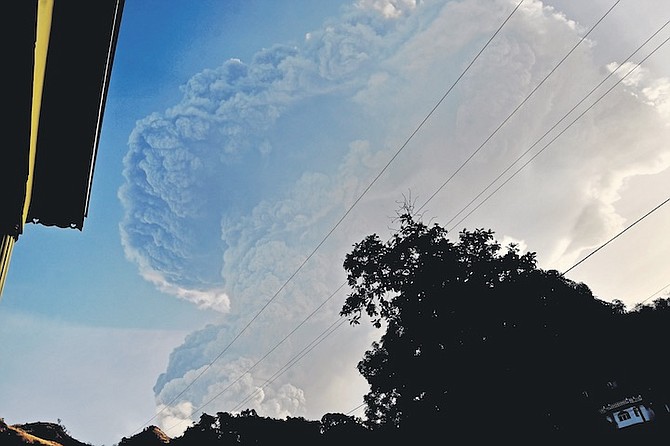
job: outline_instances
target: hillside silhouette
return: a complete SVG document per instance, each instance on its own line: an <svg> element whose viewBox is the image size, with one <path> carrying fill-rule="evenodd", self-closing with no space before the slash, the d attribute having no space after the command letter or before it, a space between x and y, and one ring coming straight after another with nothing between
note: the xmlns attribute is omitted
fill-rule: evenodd
<svg viewBox="0 0 670 446"><path fill-rule="evenodd" d="M516 245L501 246L490 229L464 230L452 241L444 228L436 224L429 226L416 219L407 205L397 215L398 228L386 242L374 233L355 244L343 263L351 290L340 313L353 324L369 323L380 330L381 336L362 357L357 367L370 386L365 398L365 419L337 413L326 414L319 420L296 418L276 419L264 417L249 409L236 414L220 412L214 415L204 414L178 437L170 438L154 425L136 435L122 438L118 446L265 445L288 442L317 445L358 444L381 441L391 444L424 441L429 438L466 438L468 444L563 438L600 444L621 444L639 439L656 444L670 439L670 364L666 361L670 318L670 298L660 298L627 310L622 302L597 299L586 285L569 280L557 271L537 268L535 252L521 253ZM13 426L0 423L0 445L39 444L82 446L69 437L57 437L65 432L45 423ZM42 438L44 442L29 443L30 436Z"/></svg>
<svg viewBox="0 0 670 446"><path fill-rule="evenodd" d="M22 446L26 445L49 446L91 446L90 444L81 442L70 436L65 427L59 423L40 422L12 425L7 425L4 420L0 417L0 446Z"/></svg>

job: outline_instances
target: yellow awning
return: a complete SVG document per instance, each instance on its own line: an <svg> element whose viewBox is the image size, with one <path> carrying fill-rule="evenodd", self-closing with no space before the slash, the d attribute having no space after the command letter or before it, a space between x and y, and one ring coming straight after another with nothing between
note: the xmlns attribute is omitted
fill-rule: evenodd
<svg viewBox="0 0 670 446"><path fill-rule="evenodd" d="M5 283L15 239L9 235L2 235L0 242L0 298Z"/></svg>

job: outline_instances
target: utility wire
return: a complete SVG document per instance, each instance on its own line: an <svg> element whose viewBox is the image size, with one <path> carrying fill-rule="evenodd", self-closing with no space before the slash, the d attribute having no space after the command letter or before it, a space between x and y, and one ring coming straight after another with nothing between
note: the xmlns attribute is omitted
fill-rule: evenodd
<svg viewBox="0 0 670 446"><path fill-rule="evenodd" d="M666 284L666 285L659 289L648 297L643 300L639 302L640 305L654 297L658 295L667 288L669 288L670 287L670 283Z"/></svg>
<svg viewBox="0 0 670 446"><path fill-rule="evenodd" d="M209 404L216 398L231 387L241 379L248 373L249 373L259 364L263 361L281 345L312 317L329 301L341 290L346 283L346 282L341 285L326 299L318 306L289 333L269 350L266 354L257 361L248 369L233 381L210 401L208 401L205 405ZM201 372L195 379L199 378L202 374ZM157 416L163 411L159 411L156 415ZM170 403L170 405L174 402L174 398ZM199 408L194 411L196 412L201 409ZM169 406L164 406L164 410ZM183 390L182 392L179 396L183 395ZM196 380L194 379L191 384ZM221 356L220 354L217 359Z"/></svg>
<svg viewBox="0 0 670 446"><path fill-rule="evenodd" d="M364 402L347 412L346 415L349 415L355 412L361 408L361 407L365 406L366 403Z"/></svg>
<svg viewBox="0 0 670 446"><path fill-rule="evenodd" d="M259 387L233 408L233 411L237 411L263 389L278 379L278 378L295 365L305 356L313 350L317 346L338 329L347 321L341 317L335 321L325 330L278 370Z"/></svg>
<svg viewBox="0 0 670 446"><path fill-rule="evenodd" d="M538 139L512 163L504 170L487 186L455 215L448 221L444 224L447 226L475 202L501 178L516 164L524 157L561 123L611 77L615 74L633 57L670 23L670 20L667 21L638 47L621 63L604 78L584 97L574 106L558 121Z"/></svg>
<svg viewBox="0 0 670 446"><path fill-rule="evenodd" d="M306 354L310 352L341 326L347 319L341 318L333 323L309 344L269 378L264 384L249 395L232 410L234 411L248 401L263 388L275 381L280 376L303 358ZM213 397L200 406L194 409L193 413L199 412L214 401L241 379L263 360L261 359L250 368ZM166 429L166 433L170 431L188 420L182 420Z"/></svg>
<svg viewBox="0 0 670 446"><path fill-rule="evenodd" d="M560 132L545 145L534 155L501 184L495 189L481 202L450 228L447 230L451 231L477 210L485 203L531 162L545 150L564 133L608 94L643 63L659 49L670 40L670 36L662 42L649 54L631 69L619 80L614 84L593 103L587 108Z"/></svg>
<svg viewBox="0 0 670 446"><path fill-rule="evenodd" d="M472 159L498 132L532 96L545 82L563 63L588 36L609 14L621 0L617 0L577 43L570 49L558 63L534 88L526 97L498 126L481 144L476 150L472 152L469 156L425 202L416 212L419 212L446 186Z"/></svg>
<svg viewBox="0 0 670 446"><path fill-rule="evenodd" d="M287 285L296 276L352 211L398 156L405 148L445 99L461 79L508 22L524 1L525 0L521 0L479 51L446 92L395 153L387 163L330 230L290 276L242 329L218 355L178 394L166 405L139 428L137 432L150 423L182 396L203 374L210 369L213 365L249 327L260 315L276 298Z"/></svg>
<svg viewBox="0 0 670 446"><path fill-rule="evenodd" d="M564 275L579 265L613 241L634 226L654 212L670 201L670 196L668 198L639 218L624 229L608 240L593 251L562 273Z"/></svg>

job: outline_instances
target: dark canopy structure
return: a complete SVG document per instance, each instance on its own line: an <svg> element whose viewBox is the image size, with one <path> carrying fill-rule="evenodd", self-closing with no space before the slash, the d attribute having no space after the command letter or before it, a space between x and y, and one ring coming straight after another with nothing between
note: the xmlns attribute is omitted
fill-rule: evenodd
<svg viewBox="0 0 670 446"><path fill-rule="evenodd" d="M3 288L14 244L23 232L26 223L30 223L82 230L88 210L92 181L108 87L124 4L124 0L15 0L3 4L2 24L3 32L2 47L7 65L4 75L7 79L5 133L7 144L1 155L0 196L0 294Z"/></svg>

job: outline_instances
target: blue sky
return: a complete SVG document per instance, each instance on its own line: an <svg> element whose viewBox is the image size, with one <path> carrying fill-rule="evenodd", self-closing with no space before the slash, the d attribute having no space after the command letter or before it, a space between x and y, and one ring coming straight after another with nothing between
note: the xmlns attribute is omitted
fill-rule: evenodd
<svg viewBox="0 0 670 446"><path fill-rule="evenodd" d="M367 387L354 366L378 334L367 327L345 325L277 379L273 375L335 321L346 290L329 297L345 279L341 261L354 243L373 232L388 236L397 202L410 194L420 207L548 74L614 2L525 1L498 36L352 210L352 206L461 73L518 2L504 0L422 1L400 0L320 1L127 0L104 119L89 215L81 232L30 225L17 243L0 306L0 413L8 423L61 420L77 438L95 444L112 444L144 427L148 419L177 436L199 412L234 411L240 401L270 417L301 416L317 419L326 412L346 412L358 406ZM494 196L462 222L455 215L603 79L610 81L582 104L584 110L634 66L617 66L670 17L670 6L659 0L621 1L505 125L423 209L425 218L456 228L488 227L504 242L514 241L536 253L541 267L563 271L667 198L670 182L670 59L665 46L629 75ZM662 292L670 279L667 232L670 212L663 207L567 275L586 284L603 300L621 299L629 306ZM670 35L669 26L629 61L636 63ZM306 263L302 263L350 208L349 214Z"/></svg>

